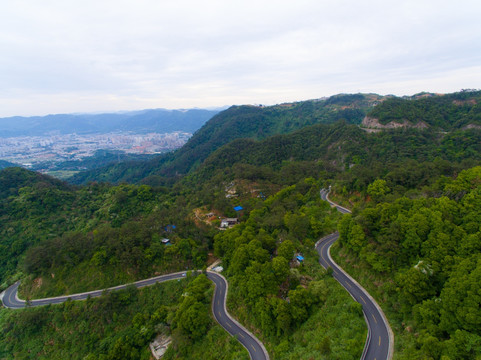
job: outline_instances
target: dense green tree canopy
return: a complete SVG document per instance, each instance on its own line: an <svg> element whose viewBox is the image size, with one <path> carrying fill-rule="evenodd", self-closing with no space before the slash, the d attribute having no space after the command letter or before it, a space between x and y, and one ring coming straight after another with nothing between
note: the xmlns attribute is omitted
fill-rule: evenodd
<svg viewBox="0 0 481 360"><path fill-rule="evenodd" d="M372 271L384 277L394 275L395 287L387 290L393 307L401 309L405 322L412 321L422 336L417 340L417 350L405 350L405 357L429 356L435 358L463 359L474 358L481 355L481 254L481 228L479 224L481 217L481 166L460 172L456 179L447 181L436 197L421 197L414 199L403 197L391 202L374 203L343 218L339 226L342 247L366 263Z"/></svg>

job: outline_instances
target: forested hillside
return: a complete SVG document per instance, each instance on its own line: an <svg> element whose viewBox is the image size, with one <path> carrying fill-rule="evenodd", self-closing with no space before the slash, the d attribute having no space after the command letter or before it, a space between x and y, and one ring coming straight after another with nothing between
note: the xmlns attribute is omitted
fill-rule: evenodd
<svg viewBox="0 0 481 360"><path fill-rule="evenodd" d="M210 354L212 359L245 360L249 358L246 350L208 316L212 294L212 286L205 276L192 277L188 276L184 282L169 282L138 290L134 286L122 291L106 294L100 298L30 309L14 312L0 311L0 325L2 329L0 345L0 358L5 359L46 359L53 360L76 359L82 360L151 359L149 343L159 333L165 335L170 334L170 326L174 340L163 359L174 359L180 356L187 358L205 358L204 354ZM196 318L195 328L191 329L188 319L192 316ZM193 303L196 307L188 308Z"/></svg>
<svg viewBox="0 0 481 360"><path fill-rule="evenodd" d="M221 257L232 287L230 307L237 316L254 329L259 329L269 351L275 359L308 358L314 354L328 358L332 356L341 359L358 359L361 355L366 334L360 305L352 300L337 282L325 271L319 267L317 254L313 244L323 235L333 232L339 213L320 200L319 188L311 177L286 188L253 208L246 222L215 236L214 246L215 254ZM335 318L346 326L342 329L332 324ZM294 260L300 253L303 257L302 262ZM307 344L304 337L311 338Z"/></svg>
<svg viewBox="0 0 481 360"><path fill-rule="evenodd" d="M137 184L92 182L79 187L17 167L0 170L0 276L2 289L22 278L21 296L31 298L73 293L126 283L163 273L204 268L218 258L229 283L228 310L264 342L272 359L359 359L367 332L360 307L319 263L313 244L322 236L339 229L340 240L333 253L337 261L368 289L385 311L395 333L395 359L476 359L481 356L480 300L481 208L481 131L475 125L479 92L462 92L456 94L385 100L368 114L384 120L392 107L396 119L405 119L405 113L430 125L423 129L405 127L370 133L357 125L380 98L374 96L352 95L271 107L235 106L211 119L182 150L139 164L127 163L97 171L91 180L143 181ZM201 274L165 287L107 295L98 300L18 311L0 309L0 357L7 359L61 359L72 350L88 359L118 359L128 353L131 359L148 359L147 345L156 334L171 335L173 342L166 358L244 359L248 355L214 323L210 313L211 286ZM319 198L319 190L332 184L331 198L354 210L352 215L340 215ZM229 229L218 229L223 217L236 217L240 223ZM148 296L168 296L172 297L148 301ZM22 350L27 344L32 353Z"/></svg>
<svg viewBox="0 0 481 360"><path fill-rule="evenodd" d="M403 194L407 191L421 191L425 186L435 183L439 176L455 176L459 171L477 165L481 159L481 130L473 129L445 134L436 133L429 130L405 129L394 129L377 133L367 133L356 126L343 123L329 125L314 125L286 135L277 135L261 141L246 139L235 140L214 152L198 170L185 177L181 183L190 188L197 188L197 196L205 202L216 202L220 208L225 194L224 185L236 179L246 181L267 195L272 194L271 185L276 184L276 189L289 185L307 177L313 177L333 180L338 184L339 190L347 199L351 193L353 202L359 201L359 194L365 194L369 185L378 178L384 178L394 193Z"/></svg>
<svg viewBox="0 0 481 360"><path fill-rule="evenodd" d="M389 201L390 188L380 180L372 184L370 190L375 200L368 202L364 208L355 209L352 216L347 214L339 223L341 254L359 260L363 268L374 277L380 286L377 290L386 301L386 308L400 323L394 322L399 331L407 335L399 346L399 359L431 358L436 359L475 359L481 355L481 313L480 309L481 275L481 229L478 222L481 217L481 166L460 172L456 179L439 179L434 189L436 195L413 198L402 197Z"/></svg>
<svg viewBox="0 0 481 360"><path fill-rule="evenodd" d="M312 245L319 236L333 230L338 215L318 198L319 184L313 179L303 180L266 201L258 198L245 199L245 207L254 209L247 223L224 233L226 239L235 235L237 245L249 244L249 251L241 258L221 244L223 236L213 237L218 231L193 219L188 213L197 199L188 200L182 195L164 188L153 189L145 185L123 185L115 186L92 184L88 187L74 188L51 178L18 168L2 170L2 240L3 251L2 279L9 282L22 277L22 297L33 298L72 293L110 286L152 276L158 273L205 267L209 248L225 259L227 267L232 261L246 264L228 268L234 282L241 282L244 270L278 271L276 277L268 276L262 280L262 287L253 281L249 286L257 291L244 295L248 288L240 287L233 297L249 304L248 314L262 303L267 307L263 311L262 333L274 358L283 359L292 355L302 356L319 350L313 341L308 347L288 345L308 334L322 341L321 352L327 356L334 352L341 352L345 358L358 358L366 336L361 310L329 275L319 268ZM189 297L179 297L173 293L168 298L172 300L167 306L148 300L148 296L161 296L152 291L143 291L141 296L135 290L108 296L82 304L66 304L59 307L28 309L19 312L0 310L0 352L6 359L61 358L71 351L93 358L118 359L121 354L128 353L131 359L147 358L146 345L156 334L172 335L174 343L168 358L177 358L182 355L192 358L205 357L205 351L224 359L239 358L239 346L225 338L208 315L210 296L197 296L187 287ZM244 316L240 302L229 305L239 318L255 328L261 325ZM300 267L295 264L294 251L304 253L307 262ZM220 343L227 343L223 355L216 352ZM169 237L171 246L162 244L161 237ZM97 325L88 332L84 330L91 321ZM328 327L318 325L341 318ZM68 346L74 337L76 346ZM335 338L350 346L340 345ZM62 329L63 335L52 328ZM275 219L268 213L277 213ZM25 346L32 352L23 352Z"/></svg>
<svg viewBox="0 0 481 360"><path fill-rule="evenodd" d="M165 272L203 266L207 255L208 229L197 225L189 218L184 199L165 189L159 188L153 189L145 185L122 185L114 187L100 184L93 184L87 187L75 188L53 178L18 168L9 168L0 172L0 220L1 242L0 275L3 283L11 276L22 276L22 271L41 282L41 286L28 287L29 282L24 282L29 295L56 295L103 287L152 276L157 272ZM172 245L167 248L161 244L162 236L172 238Z"/></svg>
<svg viewBox="0 0 481 360"><path fill-rule="evenodd" d="M287 162L308 161L322 161L340 171L359 165L368 166L374 163L383 163L386 170L394 163L409 159L421 162L428 162L441 159L453 162L460 162L468 158L475 160L481 159L481 131L477 129L453 132L448 134L437 134L430 131L422 131L410 129L397 129L374 133L368 133L355 126L340 122L332 125L316 125L302 129L291 134L274 136L262 141L256 141L248 139L239 139L232 142L210 156L203 165L202 171L208 176L218 169L227 168L238 163L243 163L258 166L265 166L273 169L277 169Z"/></svg>

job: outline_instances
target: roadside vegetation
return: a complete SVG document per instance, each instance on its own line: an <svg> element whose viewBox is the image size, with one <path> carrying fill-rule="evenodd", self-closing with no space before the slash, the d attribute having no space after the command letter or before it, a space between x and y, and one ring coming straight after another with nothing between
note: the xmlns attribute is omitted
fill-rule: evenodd
<svg viewBox="0 0 481 360"><path fill-rule="evenodd" d="M372 200L362 207L354 208L353 215L345 215L339 224L340 238L336 257L340 264L351 272L381 302L396 333L396 359L474 359L481 356L481 318L479 294L481 287L480 269L481 263L481 230L479 226L481 215L481 166L461 172L455 179L439 179L435 186L423 196L409 197L397 195L395 200L389 196L390 188L380 179L370 187Z"/></svg>
<svg viewBox="0 0 481 360"><path fill-rule="evenodd" d="M167 282L138 290L134 286L124 290L108 293L99 298L94 298L83 301L68 301L60 305L39 307L13 311L4 309L0 309L0 358L5 359L84 359L91 360L151 359L151 353L148 346L151 340L159 334L172 337L172 344L163 359L185 358L208 359L249 359L247 351L213 320L209 313L213 285L204 275L190 276L183 280Z"/></svg>
<svg viewBox="0 0 481 360"><path fill-rule="evenodd" d="M314 179L308 178L282 190L265 201L258 203L244 223L217 235L214 240L214 252L222 259L229 282L228 308L241 321L249 326L265 344L273 359L312 358L321 359L358 359L362 352L367 332L360 304L354 302L347 292L319 265L314 245L319 238L334 231L337 220L341 215L320 199L319 188Z"/></svg>

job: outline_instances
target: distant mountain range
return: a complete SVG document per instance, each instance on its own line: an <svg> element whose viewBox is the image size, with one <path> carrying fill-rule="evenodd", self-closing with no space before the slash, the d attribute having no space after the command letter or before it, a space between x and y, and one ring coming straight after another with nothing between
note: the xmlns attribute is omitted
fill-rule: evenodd
<svg viewBox="0 0 481 360"><path fill-rule="evenodd" d="M4 160L0 160L0 169L5 169L3 168L18 166L18 164L15 164Z"/></svg>
<svg viewBox="0 0 481 360"><path fill-rule="evenodd" d="M43 116L25 117L16 116L14 117L0 118L0 137L33 136L39 136L55 134L70 134L74 133L81 134L106 133L119 131L141 133L157 132L162 133L169 133L177 131L192 133L201 127L204 123L217 114L220 110L191 109L183 110L152 109L148 110L115 113L89 114L59 114Z"/></svg>

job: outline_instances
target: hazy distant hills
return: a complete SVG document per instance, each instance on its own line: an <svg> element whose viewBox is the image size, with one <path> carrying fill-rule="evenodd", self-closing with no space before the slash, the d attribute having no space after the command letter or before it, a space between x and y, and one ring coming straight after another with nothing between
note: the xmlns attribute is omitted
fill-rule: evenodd
<svg viewBox="0 0 481 360"><path fill-rule="evenodd" d="M0 169L5 169L3 168L18 166L18 165L4 160L0 160Z"/></svg>
<svg viewBox="0 0 481 360"><path fill-rule="evenodd" d="M79 134L106 133L119 131L141 133L155 132L160 133L169 133L177 131L192 133L201 127L206 121L219 112L219 110L208 110L200 109L178 110L153 109L147 110L117 113L89 114L62 114L28 117L14 117L0 118L0 137L33 136L39 136L53 134L70 134L75 133Z"/></svg>

